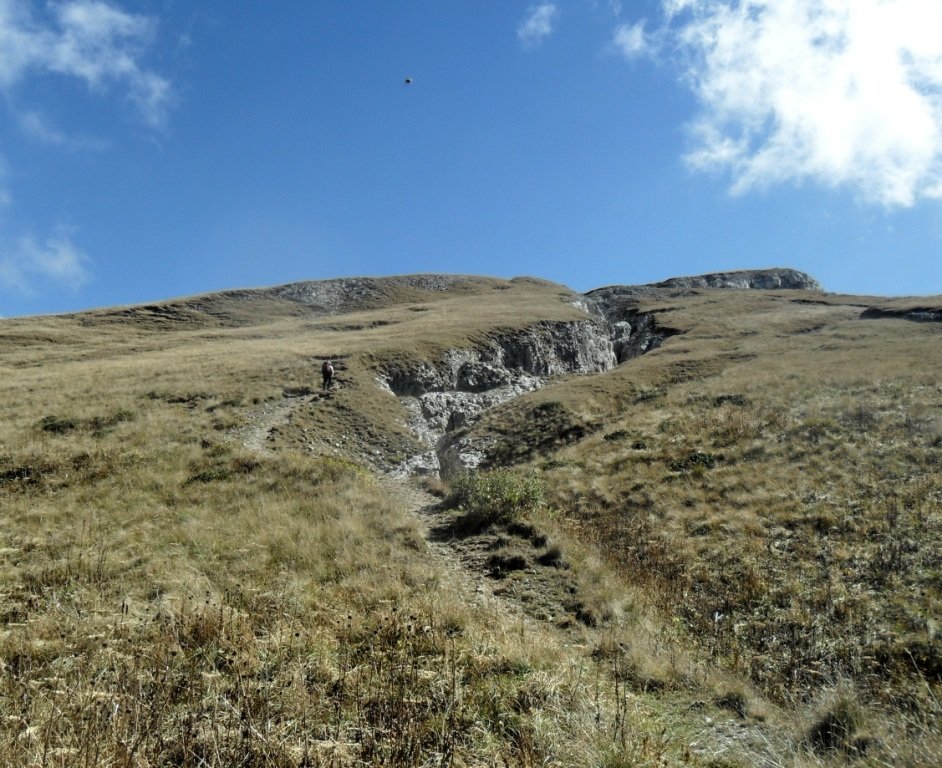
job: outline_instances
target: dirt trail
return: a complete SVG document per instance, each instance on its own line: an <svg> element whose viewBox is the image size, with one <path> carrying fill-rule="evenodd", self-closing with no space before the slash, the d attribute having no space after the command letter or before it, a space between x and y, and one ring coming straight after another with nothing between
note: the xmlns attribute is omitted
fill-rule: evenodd
<svg viewBox="0 0 942 768"><path fill-rule="evenodd" d="M229 440L240 444L247 449L268 456L275 454L269 444L272 440L275 430L289 422L293 413L304 404L325 397L327 393L314 391L305 388L295 391L286 390L282 400L266 402L247 413L245 423L230 430L227 436Z"/></svg>
<svg viewBox="0 0 942 768"><path fill-rule="evenodd" d="M508 588L507 581L496 580L488 571L482 549L491 549L488 544L442 540L436 533L443 521L440 500L420 486L418 479L376 472L376 477L383 487L418 523L426 543L426 551L450 585L470 607L486 607L488 611L501 617L505 626L552 628L567 635L569 631L559 624L560 603L551 600L549 606L534 603L531 594ZM739 718L717 718L704 716L701 725L690 732L689 744L693 752L714 760L737 759L762 768L780 768L783 754L787 752L784 735L768 724ZM265 403L249 413L245 423L229 431L229 439L252 451L268 456L276 455L271 446L274 431L289 422L294 411L313 398L305 396L286 396L280 401ZM529 573L530 592L546 590L548 585L538 574Z"/></svg>
<svg viewBox="0 0 942 768"><path fill-rule="evenodd" d="M429 553L470 606L486 605L501 612L516 623L532 621L522 608L510 600L500 598L493 593L494 583L482 570L470 568L467 560L449 543L435 540L432 533L440 500L421 487L416 479L377 473L376 477L390 495L400 500L402 508L411 513L419 524ZM315 392L312 396L285 396L282 400L265 403L247 413L245 423L228 431L228 439L241 445L246 449L268 457L276 454L271 445L276 429L289 423L293 413L304 404L322 396Z"/></svg>
<svg viewBox="0 0 942 768"><path fill-rule="evenodd" d="M293 411L301 403L299 398L286 398L279 402L265 403L256 410L251 412L246 423L229 431L228 438L239 443L247 449L261 454L271 456L273 452L268 443L275 428L287 423Z"/></svg>
<svg viewBox="0 0 942 768"><path fill-rule="evenodd" d="M466 542L436 540L435 531L441 525L443 514L440 508L440 500L422 488L417 480L388 476L379 476L380 481L390 494L400 500L403 508L412 512L421 525L429 555L441 566L443 572L470 606L485 606L516 626L539 626L552 629L566 636L564 642L571 642L572 636L557 621L540 616L540 608L527 599L527 595L506 588L505 583L490 576L482 560ZM726 716L713 710L710 715L703 714L689 732L688 741L691 751L719 764L729 759L738 764L746 764L764 768L781 768L783 755L788 752L787 739L784 734L770 724L736 716ZM538 588L547 586L536 573L528 575ZM695 723L699 716L685 715Z"/></svg>
<svg viewBox="0 0 942 768"><path fill-rule="evenodd" d="M378 475L379 480L392 496L399 499L403 508L411 513L419 524L425 540L427 552L441 568L442 572L470 606L485 606L502 614L516 626L533 624L534 620L520 604L495 594L493 580L483 570L472 568L460 551L449 542L437 540L433 533L440 517L440 499L420 487L417 480L389 475Z"/></svg>

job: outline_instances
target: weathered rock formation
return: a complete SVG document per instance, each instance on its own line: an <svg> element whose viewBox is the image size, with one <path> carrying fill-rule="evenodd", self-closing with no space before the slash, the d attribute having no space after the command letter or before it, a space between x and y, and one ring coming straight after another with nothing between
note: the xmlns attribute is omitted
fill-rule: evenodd
<svg viewBox="0 0 942 768"><path fill-rule="evenodd" d="M394 469L394 474L429 473L443 471L447 474L477 466L483 457L480 448L448 442L448 461L442 466L446 435L474 423L484 410L541 387L550 377L568 373L593 373L611 369L617 362L608 325L600 318L573 321L542 322L525 329L500 331L486 342L471 348L450 350L438 363L422 363L410 369L389 372L383 383L401 399L409 414L409 426L430 449Z"/></svg>
<svg viewBox="0 0 942 768"><path fill-rule="evenodd" d="M861 314L861 319L903 319L915 322L942 322L942 309L935 307L927 307L897 308L870 307Z"/></svg>
<svg viewBox="0 0 942 768"><path fill-rule="evenodd" d="M658 311L641 311L639 299L654 296L669 297L673 291L700 288L795 289L820 290L818 282L803 273L789 269L733 272L674 279L648 286L612 286L573 296L572 303L587 313L587 319L567 322L543 322L521 330L508 330L495 333L487 342L468 349L452 349L440 361L422 363L404 370L387 371L382 381L404 403L412 430L429 449L392 469L393 474L440 473L446 476L479 466L487 455L487 442L468 431L485 410L543 386L550 377L569 373L599 373L660 346L665 339L679 332L658 323Z"/></svg>
<svg viewBox="0 0 942 768"><path fill-rule="evenodd" d="M788 289L821 291L822 287L816 280L804 272L787 268L773 268L758 270L741 270L706 274L697 276L677 277L653 284L653 287L669 289L684 288L688 289L703 288L747 289L770 290Z"/></svg>
<svg viewBox="0 0 942 768"><path fill-rule="evenodd" d="M423 453L412 457L392 470L394 474L437 473L447 476L479 466L486 457L487 444L467 431L485 410L543 386L551 377L564 374L603 372L626 360L658 347L664 339L676 331L658 326L655 316L621 305L618 301L600 302L584 297L576 301L593 317L575 321L542 322L521 330L507 330L496 333L486 343L467 349L452 349L437 363L425 362L404 370L389 371L381 382L400 398L408 413L408 421L412 430L429 449Z"/></svg>
<svg viewBox="0 0 942 768"><path fill-rule="evenodd" d="M418 297L423 293L452 291L461 286L475 282L478 278L456 275L434 274L417 274L413 275L382 277L355 277L299 282L264 289L271 295L307 306L317 311L333 314L361 310L385 305L396 300L405 300Z"/></svg>

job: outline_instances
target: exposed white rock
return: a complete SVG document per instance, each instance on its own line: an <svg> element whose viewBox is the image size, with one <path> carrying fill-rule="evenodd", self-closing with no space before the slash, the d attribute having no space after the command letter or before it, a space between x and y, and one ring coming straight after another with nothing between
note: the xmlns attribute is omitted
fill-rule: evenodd
<svg viewBox="0 0 942 768"><path fill-rule="evenodd" d="M429 450L402 463L394 472L400 474L439 472L445 476L481 465L488 453L488 444L467 431L490 408L543 386L550 377L572 373L599 373L656 348L677 330L658 325L656 312L642 312L638 301L645 296L669 297L673 292L709 288L822 290L819 284L807 274L790 269L736 271L678 278L643 286L611 286L571 297L570 302L590 316L578 321L540 322L526 329L497 332L486 342L469 349L451 349L436 364L426 363L387 376L383 385L400 398L407 410L410 428ZM345 292L343 300L360 299L383 286L374 281L360 280L335 285L331 282L304 285L303 296L291 296L311 303L338 304L333 292ZM448 290L450 282L433 276L417 276L399 279L417 281L425 290ZM911 319L937 319L919 315L917 309Z"/></svg>
<svg viewBox="0 0 942 768"><path fill-rule="evenodd" d="M486 454L484 446L467 441L445 440L447 436L476 422L485 410L543 386L549 377L569 373L593 373L611 369L617 362L608 325L596 318L570 322L543 322L526 329L498 333L489 341L474 348L449 350L437 365L422 363L407 372L389 376L384 384L400 398L408 413L408 423L413 432L431 450L398 465L393 474L440 472L447 474L479 466Z"/></svg>

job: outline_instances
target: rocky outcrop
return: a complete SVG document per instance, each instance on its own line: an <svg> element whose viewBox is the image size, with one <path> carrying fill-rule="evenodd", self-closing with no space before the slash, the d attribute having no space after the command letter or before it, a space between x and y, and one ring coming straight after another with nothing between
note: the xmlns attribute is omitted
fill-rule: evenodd
<svg viewBox="0 0 942 768"><path fill-rule="evenodd" d="M701 288L791 289L820 290L819 283L807 275L791 268L718 273L670 280L646 286L612 286L573 296L570 302L587 313L587 319L567 322L541 322L528 328L495 332L487 341L467 349L451 349L441 360L385 372L380 382L400 398L407 411L411 429L429 449L392 469L392 474L440 473L446 476L481 465L488 453L487 440L468 430L486 410L543 386L551 377L569 373L598 373L659 347L666 339L680 331L660 324L658 315L668 310L643 311L640 307L641 298L668 298L678 290ZM323 282L315 287L322 292L326 286Z"/></svg>
<svg viewBox="0 0 942 768"><path fill-rule="evenodd" d="M583 307L589 312L603 319L610 326L614 352L619 363L656 348L667 338L678 332L658 324L657 315L664 311L639 311L641 299L669 299L680 291L715 288L768 290L785 289L820 291L822 287L815 279L795 269L776 268L761 270L747 270L713 273L696 276L678 277L647 285L623 285L603 287L589 292L583 297Z"/></svg>
<svg viewBox="0 0 942 768"><path fill-rule="evenodd" d="M615 362L608 326L596 318L574 321L542 322L521 330L496 331L487 341L472 348L450 350L438 364L423 363L412 369L390 372L386 383L394 393L401 396L420 396L427 393L451 391L479 393L513 384L523 377L546 377L565 373L608 370Z"/></svg>
<svg viewBox="0 0 942 768"><path fill-rule="evenodd" d="M890 308L870 307L861 314L861 319L903 319L915 322L942 322L942 308L923 306L924 307L901 308Z"/></svg>
<svg viewBox="0 0 942 768"><path fill-rule="evenodd" d="M619 364L657 348L669 337L676 334L677 330L659 324L656 316L664 310L645 312L640 310L636 288L632 286L614 286L593 291L586 295L586 309L604 321L608 327L616 360Z"/></svg>
<svg viewBox="0 0 942 768"><path fill-rule="evenodd" d="M659 347L665 339L677 333L674 329L658 326L655 313L643 313L636 310L627 310L621 313L622 318L611 323L613 348L617 360L619 364Z"/></svg>
<svg viewBox="0 0 942 768"><path fill-rule="evenodd" d="M773 268L760 270L745 270L711 273L693 276L674 277L660 282L641 285L615 285L592 290L585 295L590 302L607 301L610 297L657 298L669 298L679 292L701 289L772 290L802 290L820 292L822 288L819 282L804 272L788 268Z"/></svg>
<svg viewBox="0 0 942 768"><path fill-rule="evenodd" d="M652 285L657 288L676 289L714 288L772 290L786 289L819 291L823 288L815 279L803 272L788 268L773 268L758 270L742 270L704 274L705 275L672 278Z"/></svg>
<svg viewBox="0 0 942 768"><path fill-rule="evenodd" d="M409 425L429 450L392 469L396 475L444 472L448 474L477 466L484 457L481 447L468 442L462 444L444 438L472 425L485 410L543 386L550 377L568 373L594 373L611 369L617 362L609 326L602 319L588 319L575 321L543 322L522 330L497 331L485 342L468 349L452 349L436 364L425 362L409 368L387 372L381 382L400 398L408 413ZM447 461L441 461L447 450Z"/></svg>
<svg viewBox="0 0 942 768"><path fill-rule="evenodd" d="M410 275L383 277L353 277L299 282L263 289L266 293L279 299L298 303L317 313L338 314L375 308L405 302L419 300L431 294L469 289L495 280L489 278L444 274L416 274Z"/></svg>

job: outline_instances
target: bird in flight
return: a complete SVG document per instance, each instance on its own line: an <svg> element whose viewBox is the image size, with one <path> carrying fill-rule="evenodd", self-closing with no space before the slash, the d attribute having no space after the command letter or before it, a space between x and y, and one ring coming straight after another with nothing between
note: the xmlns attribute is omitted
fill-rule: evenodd
<svg viewBox="0 0 942 768"><path fill-rule="evenodd" d="M410 85L413 83L413 79L410 77L405 77L404 81L404 85Z"/></svg>

